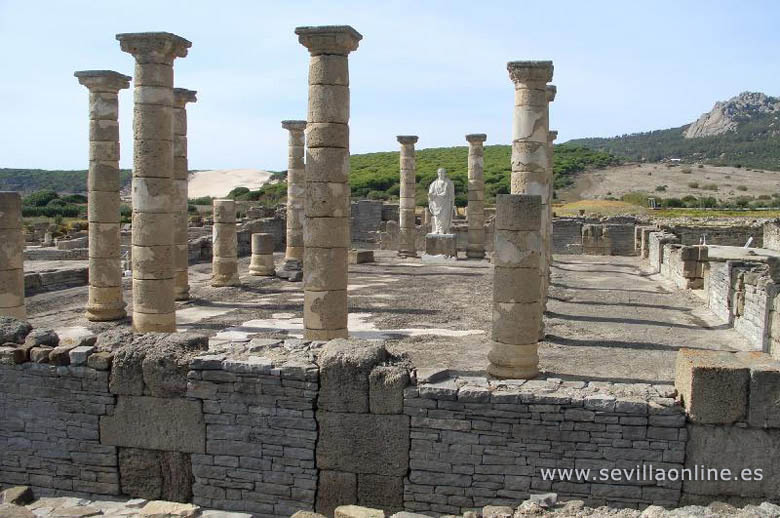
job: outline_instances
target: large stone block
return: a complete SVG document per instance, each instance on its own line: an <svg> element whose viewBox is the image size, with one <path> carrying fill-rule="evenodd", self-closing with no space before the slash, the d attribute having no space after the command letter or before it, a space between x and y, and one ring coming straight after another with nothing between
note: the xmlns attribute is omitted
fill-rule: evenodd
<svg viewBox="0 0 780 518"><path fill-rule="evenodd" d="M780 428L780 363L764 353L750 352L746 353L737 353L737 357L748 365L750 369L750 378L747 419L750 426L760 428Z"/></svg>
<svg viewBox="0 0 780 518"><path fill-rule="evenodd" d="M331 517L336 507L357 503L357 475L354 473L348 473L336 471L321 470L319 474L316 507L317 511Z"/></svg>
<svg viewBox="0 0 780 518"><path fill-rule="evenodd" d="M374 367L384 361L387 355L384 345L372 342L357 340L338 339L330 341L324 346L319 360L320 370L320 390L318 404L319 409L335 412L365 413L369 411L369 376Z"/></svg>
<svg viewBox="0 0 780 518"><path fill-rule="evenodd" d="M181 502L188 502L192 496L192 465L189 454L174 452L169 452L131 448L119 448L119 465L120 485L123 495L150 500L161 500Z"/></svg>
<svg viewBox="0 0 780 518"><path fill-rule="evenodd" d="M697 480L686 480L683 484L683 492L687 494L706 495L722 500L730 496L736 497L764 499L769 495L780 495L780 430L760 430L735 426L709 426L692 424L688 426L688 436L685 467L693 470L698 468L700 474ZM730 476L725 480L721 472L717 480L710 475L708 479L700 473L702 469L730 469ZM742 471L746 469L752 470L750 474L752 480L745 480ZM761 479L756 478L757 470L761 470Z"/></svg>
<svg viewBox="0 0 780 518"><path fill-rule="evenodd" d="M390 512L401 510L403 509L404 481L403 477L397 476L396 477L368 474L358 474L358 503L363 506L380 508Z"/></svg>
<svg viewBox="0 0 780 518"><path fill-rule="evenodd" d="M675 385L682 398L687 413L692 422L704 424L728 424L742 419L746 416L748 386L750 377L749 368L733 354L721 351L696 350L683 348L678 353L676 363Z"/></svg>
<svg viewBox="0 0 780 518"><path fill-rule="evenodd" d="M382 510L376 509L353 505L348 505L344 506L341 506L335 509L334 514L334 518L384 518L385 514Z"/></svg>
<svg viewBox="0 0 780 518"><path fill-rule="evenodd" d="M409 383L409 375L407 369L401 366L385 366L381 365L374 368L371 372L369 378L370 390L369 394L370 412L376 414L401 414L403 410L403 394L404 390Z"/></svg>
<svg viewBox="0 0 780 518"><path fill-rule="evenodd" d="M404 476L408 468L410 439L409 417L404 415L351 414L319 411L317 415L320 431L316 455L318 468L357 473L364 473L391 476Z"/></svg>
<svg viewBox="0 0 780 518"><path fill-rule="evenodd" d="M180 399L171 399L137 396L119 396L113 415L101 417L100 424L101 443L106 445L192 453L205 453L205 426L200 402Z"/></svg>

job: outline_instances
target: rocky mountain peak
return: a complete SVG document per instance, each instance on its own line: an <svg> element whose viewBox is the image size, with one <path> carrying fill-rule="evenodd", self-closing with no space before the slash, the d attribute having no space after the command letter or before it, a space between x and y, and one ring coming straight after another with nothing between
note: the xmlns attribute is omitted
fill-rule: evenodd
<svg viewBox="0 0 780 518"><path fill-rule="evenodd" d="M740 122L748 120L759 114L770 113L780 113L780 98L772 97L760 92L744 92L726 101L720 101L716 103L711 111L704 114L689 126L684 132L684 138L692 138L724 134L730 131L736 131Z"/></svg>

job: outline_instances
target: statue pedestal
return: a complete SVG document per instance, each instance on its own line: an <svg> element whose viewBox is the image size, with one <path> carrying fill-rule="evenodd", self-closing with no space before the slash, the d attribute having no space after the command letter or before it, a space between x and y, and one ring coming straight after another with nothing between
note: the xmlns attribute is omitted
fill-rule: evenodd
<svg viewBox="0 0 780 518"><path fill-rule="evenodd" d="M438 234L428 233L425 239L425 254L421 257L422 261L427 263L444 262L453 262L457 260L457 253L456 238L455 234Z"/></svg>

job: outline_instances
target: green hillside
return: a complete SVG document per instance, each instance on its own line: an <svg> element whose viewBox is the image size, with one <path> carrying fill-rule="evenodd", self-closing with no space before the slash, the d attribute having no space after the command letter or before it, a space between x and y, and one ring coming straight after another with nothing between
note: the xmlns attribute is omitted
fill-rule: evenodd
<svg viewBox="0 0 780 518"><path fill-rule="evenodd" d="M393 199L399 196L399 151L351 155L350 182L353 198ZM417 191L416 196L418 205L427 205L427 186L436 178L436 170L440 167L446 168L455 185L456 197L456 205L464 207L467 203L467 165L468 147L457 147L421 149L417 151ZM571 174L591 168L600 168L619 163L618 159L606 152L591 150L581 146L563 144L555 146L554 161L555 184L558 188L571 184ZM511 171L511 146L506 145L485 146L484 169L486 192L486 199L491 203L496 194L509 192Z"/></svg>
<svg viewBox="0 0 780 518"><path fill-rule="evenodd" d="M43 190L51 190L61 193L85 193L87 189L86 181L87 175L87 170L52 170L30 169L16 169L0 168L0 190L15 191L26 193ZM122 187L130 183L131 175L131 170L120 170Z"/></svg>
<svg viewBox="0 0 780 518"><path fill-rule="evenodd" d="M759 113L747 120L740 121L738 130L719 135L690 138L684 138L683 133L688 126L619 136L608 138L588 138L572 140L568 144L584 146L591 149L612 153L622 158L634 161L656 162L666 158L678 158L691 162L703 162L713 165L742 166L760 169L780 170L780 116L772 113Z"/></svg>

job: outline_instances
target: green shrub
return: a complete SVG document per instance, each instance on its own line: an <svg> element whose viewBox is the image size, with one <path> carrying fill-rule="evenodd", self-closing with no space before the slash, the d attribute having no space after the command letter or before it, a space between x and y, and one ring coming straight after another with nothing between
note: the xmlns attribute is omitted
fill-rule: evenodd
<svg viewBox="0 0 780 518"><path fill-rule="evenodd" d="M668 186L666 185L659 185L655 187L655 191L658 192L664 192L666 191Z"/></svg>
<svg viewBox="0 0 780 518"><path fill-rule="evenodd" d="M23 204L32 207L43 207L48 205L51 201L60 198L57 192L53 190L42 190L31 193L31 194L23 198Z"/></svg>
<svg viewBox="0 0 780 518"><path fill-rule="evenodd" d="M685 167L681 169L681 173L684 174L692 174L692 169L689 167Z"/></svg>
<svg viewBox="0 0 780 518"><path fill-rule="evenodd" d="M88 201L87 196L80 194L70 194L72 195L67 195L60 198L65 202L71 204L86 204Z"/></svg>
<svg viewBox="0 0 780 518"><path fill-rule="evenodd" d="M709 183L711 184L703 184L701 188L705 190L716 191L718 190L718 185L713 183Z"/></svg>
<svg viewBox="0 0 780 518"><path fill-rule="evenodd" d="M689 188L695 188L693 189L699 188L699 183L697 182L690 182L687 184Z"/></svg>
<svg viewBox="0 0 780 518"><path fill-rule="evenodd" d="M194 205L206 205L210 206L213 202L213 198L210 196L204 196L196 198L190 200L190 202Z"/></svg>
<svg viewBox="0 0 780 518"><path fill-rule="evenodd" d="M736 187L737 190L742 191L747 191L748 189L748 187L744 185L740 185Z"/></svg>
<svg viewBox="0 0 780 518"><path fill-rule="evenodd" d="M635 205L643 207L647 207L649 205L648 200L649 197L647 193L641 192L631 192L623 195L621 198L622 201Z"/></svg>

